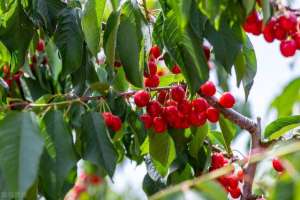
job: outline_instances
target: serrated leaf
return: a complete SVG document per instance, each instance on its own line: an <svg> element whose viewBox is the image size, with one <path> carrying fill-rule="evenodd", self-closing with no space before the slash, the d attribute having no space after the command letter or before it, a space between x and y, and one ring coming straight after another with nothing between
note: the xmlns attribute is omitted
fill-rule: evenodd
<svg viewBox="0 0 300 200"><path fill-rule="evenodd" d="M93 53L94 57L100 50L100 41L102 29L102 20L106 3L106 0L88 0L86 4L83 12L82 23L82 27L89 50Z"/></svg>
<svg viewBox="0 0 300 200"><path fill-rule="evenodd" d="M63 80L67 75L72 73L77 70L80 66L82 62L83 56L83 43L84 41L82 33L80 20L79 15L77 10L75 9L66 8L61 11L58 17L58 23L56 31L54 37L55 42L60 52L62 59L62 71L61 75Z"/></svg>
<svg viewBox="0 0 300 200"><path fill-rule="evenodd" d="M300 115L296 115L294 116L282 117L270 123L266 128L264 133L264 137L269 139L271 140L276 139L283 135L290 130L291 130L299 126L300 126Z"/></svg>
<svg viewBox="0 0 300 200"><path fill-rule="evenodd" d="M10 192L14 192L25 196L26 191L31 187L37 177L37 172L38 170L40 157L42 153L44 143L42 137L40 136L40 132L35 114L31 112L9 112L0 122L0 167L8 189Z"/></svg>
<svg viewBox="0 0 300 200"><path fill-rule="evenodd" d="M200 127L195 127L191 128L191 130L193 134L193 136L189 147L189 151L190 155L197 159L199 151L203 144L204 140L206 137L208 133L208 126L206 122L205 125L204 125Z"/></svg>
<svg viewBox="0 0 300 200"><path fill-rule="evenodd" d="M108 132L105 125L103 120L99 113L93 112L88 112L83 116L82 121L82 131L86 138L86 148L83 157L87 160L91 161L92 163L97 165L103 168L108 173L111 178L114 173L116 167L117 155L116 151L109 137L108 136Z"/></svg>

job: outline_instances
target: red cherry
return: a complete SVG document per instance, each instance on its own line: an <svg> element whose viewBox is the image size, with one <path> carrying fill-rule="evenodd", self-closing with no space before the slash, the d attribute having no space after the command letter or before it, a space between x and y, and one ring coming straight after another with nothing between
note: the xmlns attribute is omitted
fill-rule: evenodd
<svg viewBox="0 0 300 200"><path fill-rule="evenodd" d="M140 119L143 123L145 128L148 129L152 127L153 120L151 116L148 114L144 114L140 116Z"/></svg>
<svg viewBox="0 0 300 200"><path fill-rule="evenodd" d="M147 110L148 114L149 114L153 117L159 116L159 115L162 111L162 109L158 101L150 101L147 106Z"/></svg>
<svg viewBox="0 0 300 200"><path fill-rule="evenodd" d="M205 57L207 61L210 60L210 48L208 46L204 45L203 46L203 52L204 50Z"/></svg>
<svg viewBox="0 0 300 200"><path fill-rule="evenodd" d="M300 49L300 32L298 32L294 34L293 37L293 38L296 43L297 49Z"/></svg>
<svg viewBox="0 0 300 200"><path fill-rule="evenodd" d="M278 21L280 25L280 27L284 29L288 32L292 32L296 30L297 22L297 17L294 13L290 12L286 12L286 13L278 18Z"/></svg>
<svg viewBox="0 0 300 200"><path fill-rule="evenodd" d="M99 185L102 181L101 177L100 177L96 175L91 175L89 179L90 183L93 185Z"/></svg>
<svg viewBox="0 0 300 200"><path fill-rule="evenodd" d="M160 77L165 75L166 73L166 71L165 70L161 68L161 70L160 68L157 72L157 75Z"/></svg>
<svg viewBox="0 0 300 200"><path fill-rule="evenodd" d="M263 34L266 41L270 43L271 42L273 42L275 38L274 27L276 23L276 20L273 18L271 18L265 27L263 31Z"/></svg>
<svg viewBox="0 0 300 200"><path fill-rule="evenodd" d="M112 113L108 112L103 112L102 115L103 118L105 123L108 127L112 126L113 122L112 115L113 117Z"/></svg>
<svg viewBox="0 0 300 200"><path fill-rule="evenodd" d="M186 115L190 113L192 111L192 107L191 103L187 100L183 99L178 105L178 110L182 113Z"/></svg>
<svg viewBox="0 0 300 200"><path fill-rule="evenodd" d="M157 59L160 55L161 54L160 49L157 45L154 45L150 50L150 55L151 55L155 58Z"/></svg>
<svg viewBox="0 0 300 200"><path fill-rule="evenodd" d="M171 99L170 99L166 101L165 105L168 106L172 106L170 105L176 106L179 104L175 101Z"/></svg>
<svg viewBox="0 0 300 200"><path fill-rule="evenodd" d="M119 61L115 61L114 63L114 67L118 68L122 66L122 63Z"/></svg>
<svg viewBox="0 0 300 200"><path fill-rule="evenodd" d="M241 195L241 191L239 187L233 188L228 187L230 188L227 189L231 196L231 197L235 199L240 197Z"/></svg>
<svg viewBox="0 0 300 200"><path fill-rule="evenodd" d="M162 133L166 131L167 127L166 123L164 119L160 117L155 117L153 120L153 126L156 133Z"/></svg>
<svg viewBox="0 0 300 200"><path fill-rule="evenodd" d="M237 176L233 175L230 175L226 178L228 178L228 186L231 188L237 188L238 186L238 184L239 180Z"/></svg>
<svg viewBox="0 0 300 200"><path fill-rule="evenodd" d="M119 131L121 129L122 125L121 119L117 116L113 115L112 117L113 119L113 123L111 127L111 129L115 132Z"/></svg>
<svg viewBox="0 0 300 200"><path fill-rule="evenodd" d="M40 52L43 52L45 49L45 43L43 39L39 39L37 46L36 45L36 50Z"/></svg>
<svg viewBox="0 0 300 200"><path fill-rule="evenodd" d="M242 169L240 169L239 171L238 169L237 176L239 181L242 182L243 182L244 177L244 173Z"/></svg>
<svg viewBox="0 0 300 200"><path fill-rule="evenodd" d="M282 172L286 170L285 169L284 166L283 166L281 161L277 158L274 158L272 161L273 168L278 172Z"/></svg>
<svg viewBox="0 0 300 200"><path fill-rule="evenodd" d="M217 109L213 107L210 107L206 110L207 118L210 122L215 123L219 120L219 110L217 110Z"/></svg>
<svg viewBox="0 0 300 200"><path fill-rule="evenodd" d="M135 104L139 107L143 107L147 105L150 99L150 94L147 92L143 90L139 91L134 94L134 100Z"/></svg>
<svg viewBox="0 0 300 200"><path fill-rule="evenodd" d="M144 83L146 87L154 88L159 86L160 81L158 76L156 75L153 76L148 78L145 78Z"/></svg>
<svg viewBox="0 0 300 200"><path fill-rule="evenodd" d="M213 153L211 160L211 163L212 167L216 169L224 166L225 160L224 155L221 153Z"/></svg>
<svg viewBox="0 0 300 200"><path fill-rule="evenodd" d="M144 77L150 77L154 76L157 72L157 66L155 62L151 61L149 61L148 64L148 70L145 70L144 73Z"/></svg>
<svg viewBox="0 0 300 200"><path fill-rule="evenodd" d="M189 116L189 118L191 125L198 127L203 125L205 124L207 119L206 112L197 113L196 111L192 111Z"/></svg>
<svg viewBox="0 0 300 200"><path fill-rule="evenodd" d="M256 35L257 36L261 34L262 32L262 23L263 25L262 20L258 20L260 21L257 21L253 27L252 34Z"/></svg>
<svg viewBox="0 0 300 200"><path fill-rule="evenodd" d="M157 100L163 105L165 104L166 98L168 98L168 94L167 91L163 90L162 90L158 92Z"/></svg>
<svg viewBox="0 0 300 200"><path fill-rule="evenodd" d="M207 82L202 85L201 84L200 91L200 92L206 96L213 96L216 92L216 88L213 82L209 81L207 81Z"/></svg>
<svg viewBox="0 0 300 200"><path fill-rule="evenodd" d="M207 102L204 98L200 97L201 98L198 98L192 101L192 105L194 110L198 112L201 112L206 111L206 110L208 107L209 106Z"/></svg>
<svg viewBox="0 0 300 200"><path fill-rule="evenodd" d="M172 105L165 107L163 113L164 118L171 124L175 122L177 122L178 116L178 108L176 106Z"/></svg>
<svg viewBox="0 0 300 200"><path fill-rule="evenodd" d="M37 63L37 56L36 55L32 55L31 60L31 61L33 64Z"/></svg>
<svg viewBox="0 0 300 200"><path fill-rule="evenodd" d="M171 91L171 95L172 99L178 102L182 101L185 97L185 91L182 86L176 86L172 88Z"/></svg>
<svg viewBox="0 0 300 200"><path fill-rule="evenodd" d="M172 68L171 70L173 74L177 74L181 73L181 69L180 68L176 63Z"/></svg>
<svg viewBox="0 0 300 200"><path fill-rule="evenodd" d="M232 108L235 103L235 99L231 93L230 92L226 92L220 97L219 102L219 104L225 108Z"/></svg>
<svg viewBox="0 0 300 200"><path fill-rule="evenodd" d="M246 22L251 23L257 23L255 22L259 21L259 17L258 12L254 10L250 15L249 14L246 20Z"/></svg>
<svg viewBox="0 0 300 200"><path fill-rule="evenodd" d="M276 39L281 40L285 40L287 37L287 32L283 29L277 24L274 26L274 35Z"/></svg>
<svg viewBox="0 0 300 200"><path fill-rule="evenodd" d="M43 59L42 63L43 65L47 65L48 63L48 57L45 56Z"/></svg>
<svg viewBox="0 0 300 200"><path fill-rule="evenodd" d="M287 57L291 57L291 56L295 55L296 49L297 49L297 45L295 41L296 40L290 39L292 40L286 40L281 42L280 45L280 50L283 56Z"/></svg>

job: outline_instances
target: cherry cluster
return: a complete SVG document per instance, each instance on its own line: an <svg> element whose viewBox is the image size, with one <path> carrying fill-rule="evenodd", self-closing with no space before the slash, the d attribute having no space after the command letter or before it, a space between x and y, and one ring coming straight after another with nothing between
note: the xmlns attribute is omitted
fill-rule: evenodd
<svg viewBox="0 0 300 200"><path fill-rule="evenodd" d="M230 193L231 197L235 199L240 197L241 196L240 183L242 184L242 183L244 179L244 174L242 169L240 168L237 170L228 175L225 175L218 178L218 182L225 188L228 193ZM227 158L226 159L222 153L213 153L211 163L210 171L212 171L223 167L229 164L229 160Z"/></svg>
<svg viewBox="0 0 300 200"><path fill-rule="evenodd" d="M9 66L8 65L4 65L2 69L2 74L4 82L5 81L9 88L12 86L13 82L17 83L17 85L20 85L20 79L23 74L23 72L21 71L15 72L17 73L12 73Z"/></svg>
<svg viewBox="0 0 300 200"><path fill-rule="evenodd" d="M202 96L192 100L187 100L187 94L186 87L179 85L175 85L169 90L161 90L157 92L156 99L151 99L150 93L144 90L139 91L134 94L134 101L137 107L141 108L146 107L146 113L140 116L140 120L143 122L146 129L153 128L156 133L164 133L168 127L178 129L185 129L192 126L197 127L203 126L207 120L215 124L219 119L219 110L209 105L209 104ZM216 86L210 81L209 81L200 86L199 93L200 93L206 96L213 96L216 92ZM235 103L234 97L228 92L225 92L219 100L220 105L226 108L232 108Z"/></svg>
<svg viewBox="0 0 300 200"><path fill-rule="evenodd" d="M118 116L114 115L110 112L104 112L103 111L102 116L107 127L111 128L111 130L113 130L115 132L119 131L121 129L122 125L121 119Z"/></svg>
<svg viewBox="0 0 300 200"><path fill-rule="evenodd" d="M245 31L254 35L258 35L262 34L267 42L271 43L276 39L280 41L280 50L282 55L286 57L290 57L295 55L297 49L300 49L300 40L299 21L297 18L296 14L291 11L285 11L276 16L274 16L268 21L266 25L263 25L262 18L258 12L255 9L247 18L245 23L244 23L243 27Z"/></svg>
<svg viewBox="0 0 300 200"><path fill-rule="evenodd" d="M80 199L80 198L82 194L87 192L89 187L96 187L100 185L103 181L103 180L101 177L94 174L87 174L83 172L82 172L77 179L75 184L74 186L68 194L66 199Z"/></svg>

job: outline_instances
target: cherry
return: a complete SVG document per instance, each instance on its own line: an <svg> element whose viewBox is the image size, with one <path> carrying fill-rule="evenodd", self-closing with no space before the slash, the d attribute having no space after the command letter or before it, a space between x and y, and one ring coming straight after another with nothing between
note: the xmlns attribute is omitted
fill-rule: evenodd
<svg viewBox="0 0 300 200"><path fill-rule="evenodd" d="M293 37L293 38L296 43L297 49L300 49L300 32L298 32L294 34Z"/></svg>
<svg viewBox="0 0 300 200"><path fill-rule="evenodd" d="M225 161L224 155L221 153L213 153L211 160L211 163L212 167L216 169L225 166L223 165L228 162Z"/></svg>
<svg viewBox="0 0 300 200"><path fill-rule="evenodd" d="M206 111L206 110L208 107L209 106L207 102L204 98L200 97L201 98L198 98L192 101L192 105L194 110L198 112L201 112Z"/></svg>
<svg viewBox="0 0 300 200"><path fill-rule="evenodd" d="M239 181L238 177L232 174L233 175L230 175L226 178L228 178L228 186L231 188L237 188L238 187L238 183Z"/></svg>
<svg viewBox="0 0 300 200"><path fill-rule="evenodd" d="M145 128L148 129L152 127L153 120L151 116L148 114L144 114L140 116L140 119L143 123Z"/></svg>
<svg viewBox="0 0 300 200"><path fill-rule="evenodd" d="M273 18L271 18L265 27L263 31L263 34L266 41L270 43L271 42L273 42L275 38L274 27L276 23L276 20Z"/></svg>
<svg viewBox="0 0 300 200"><path fill-rule="evenodd" d="M39 39L37 46L36 45L36 50L40 52L43 52L45 49L45 43L43 39Z"/></svg>
<svg viewBox="0 0 300 200"><path fill-rule="evenodd" d="M219 120L219 110L213 107L210 107L206 110L207 118L210 122L215 123Z"/></svg>
<svg viewBox="0 0 300 200"><path fill-rule="evenodd" d="M102 116L106 125L108 126L112 126L113 122L112 115L113 117L112 113L108 112L104 112L103 111Z"/></svg>
<svg viewBox="0 0 300 200"><path fill-rule="evenodd" d="M99 185L102 181L102 180L99 176L95 175L91 175L89 179L90 183L93 185Z"/></svg>
<svg viewBox="0 0 300 200"><path fill-rule="evenodd" d="M294 55L296 51L297 47L297 45L295 41L296 40L291 39L290 40L286 40L281 42L280 45L280 50L283 56L288 57L290 57Z"/></svg>
<svg viewBox="0 0 300 200"><path fill-rule="evenodd" d="M154 88L159 86L160 81L158 76L156 75L153 76L148 78L145 78L144 83L146 87Z"/></svg>
<svg viewBox="0 0 300 200"><path fill-rule="evenodd" d="M147 92L143 90L139 91L134 94L134 100L135 104L139 107L143 107L147 105L150 100L150 94Z"/></svg>
<svg viewBox="0 0 300 200"><path fill-rule="evenodd" d="M37 56L36 55L32 55L31 60L32 63L35 64L37 63Z"/></svg>
<svg viewBox="0 0 300 200"><path fill-rule="evenodd" d="M157 74L159 77L163 76L167 73L166 72L163 68L159 69L158 68Z"/></svg>
<svg viewBox="0 0 300 200"><path fill-rule="evenodd" d="M160 55L161 54L160 49L157 45L156 45L152 46L152 48L150 50L150 55L151 55L155 58L157 59Z"/></svg>
<svg viewBox="0 0 300 200"><path fill-rule="evenodd" d="M178 102L182 101L185 97L185 91L182 86L176 86L172 88L171 91L171 95L172 99Z"/></svg>
<svg viewBox="0 0 300 200"><path fill-rule="evenodd" d="M47 65L48 63L48 57L45 56L43 59L42 63L43 65Z"/></svg>
<svg viewBox="0 0 300 200"><path fill-rule="evenodd" d="M226 92L220 97L219 102L219 104L225 108L232 108L235 103L235 99L231 93L230 92Z"/></svg>
<svg viewBox="0 0 300 200"><path fill-rule="evenodd" d="M285 169L284 166L283 166L281 161L277 158L274 158L272 161L273 168L278 172L282 172L286 170Z"/></svg>
<svg viewBox="0 0 300 200"><path fill-rule="evenodd" d="M181 69L180 68L176 63L172 68L171 70L173 74L180 74L181 73Z"/></svg>
<svg viewBox="0 0 300 200"><path fill-rule="evenodd" d="M286 12L286 13L278 18L278 22L279 22L281 28L285 29L288 33L290 31L292 32L296 30L297 22L297 17L294 13L290 12Z"/></svg>
<svg viewBox="0 0 300 200"><path fill-rule="evenodd" d="M243 182L244 177L244 173L242 169L240 169L239 171L238 169L237 176L239 181L242 182Z"/></svg>
<svg viewBox="0 0 300 200"><path fill-rule="evenodd" d="M209 61L210 59L210 48L208 46L204 45L203 44L203 49L206 60Z"/></svg>
<svg viewBox="0 0 300 200"><path fill-rule="evenodd" d="M178 110L182 113L186 115L190 113L192 109L192 107L191 103L187 100L183 99L178 105Z"/></svg>
<svg viewBox="0 0 300 200"><path fill-rule="evenodd" d="M206 112L197 113L196 111L192 111L189 116L189 118L191 125L199 127L197 126L201 126L205 124L207 119Z"/></svg>
<svg viewBox="0 0 300 200"><path fill-rule="evenodd" d="M148 70L146 71L144 71L144 77L149 77L147 78L154 76L157 72L157 66L155 62L151 61L149 61L148 64Z"/></svg>
<svg viewBox="0 0 300 200"><path fill-rule="evenodd" d="M207 81L207 82L202 85L201 85L200 89L200 93L204 94L206 96L213 96L216 92L216 88L213 82L209 81Z"/></svg>
<svg viewBox="0 0 300 200"><path fill-rule="evenodd" d="M179 104L175 101L171 99L170 99L166 101L165 105L168 106L172 106L170 105L176 106Z"/></svg>
<svg viewBox="0 0 300 200"><path fill-rule="evenodd" d="M86 187L82 185L75 185L73 189L76 194L79 194L86 191Z"/></svg>
<svg viewBox="0 0 300 200"><path fill-rule="evenodd" d="M177 118L178 120L178 108L176 106L172 105L165 107L163 113L164 118L168 120L167 121L171 124L178 121Z"/></svg>
<svg viewBox="0 0 300 200"><path fill-rule="evenodd" d="M261 34L262 32L262 20L260 20L256 22L253 27L252 33L257 36Z"/></svg>
<svg viewBox="0 0 300 200"><path fill-rule="evenodd" d="M235 199L240 197L241 195L241 191L239 187L233 188L228 187L227 189L231 196L231 197Z"/></svg>
<svg viewBox="0 0 300 200"><path fill-rule="evenodd" d="M121 119L117 116L113 115L112 117L113 119L113 123L111 127L111 129L115 132L119 131L121 129L122 125Z"/></svg>
<svg viewBox="0 0 300 200"><path fill-rule="evenodd" d="M159 116L159 115L162 111L162 109L158 101L150 101L147 106L147 110L148 114L149 114L153 117L155 117Z"/></svg>
<svg viewBox="0 0 300 200"><path fill-rule="evenodd" d="M157 100L163 105L165 104L166 98L168 98L168 94L167 91L163 90L162 90L158 92Z"/></svg>
<svg viewBox="0 0 300 200"><path fill-rule="evenodd" d="M185 129L190 127L190 122L188 118L188 116L179 116L179 121L180 119L179 123L179 127L177 128Z"/></svg>
<svg viewBox="0 0 300 200"><path fill-rule="evenodd" d="M122 63L119 61L115 61L114 63L114 67L118 68L122 66Z"/></svg>
<svg viewBox="0 0 300 200"><path fill-rule="evenodd" d="M155 117L153 120L153 126L156 133L162 133L166 131L167 127L166 123L164 119L160 117Z"/></svg>
<svg viewBox="0 0 300 200"><path fill-rule="evenodd" d="M276 39L281 40L285 40L287 37L287 32L283 29L277 24L274 26L274 35Z"/></svg>

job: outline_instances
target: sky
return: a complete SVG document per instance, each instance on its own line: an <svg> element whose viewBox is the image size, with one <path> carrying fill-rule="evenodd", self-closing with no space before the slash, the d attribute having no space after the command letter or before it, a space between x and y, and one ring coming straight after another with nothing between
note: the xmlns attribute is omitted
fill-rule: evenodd
<svg viewBox="0 0 300 200"><path fill-rule="evenodd" d="M255 50L257 59L257 73L254 82L254 84L249 97L249 101L251 104L251 110L254 117L261 117L263 127L267 124L274 120L276 116L274 112L275 111L268 113L268 108L272 99L279 95L286 84L293 79L300 76L300 51L292 58L284 58L281 54L279 48L279 42L267 43L262 36L250 36L250 38ZM117 171L114 177L115 183L111 185L113 190L117 192L125 192L129 189L142 200L147 198L143 192L142 187L143 176L144 178L146 171L144 164L136 167L134 163L127 162L123 165L118 167ZM244 134L239 136L235 142L233 142L233 149L235 148L240 150L245 154L245 145L248 135ZM232 86L230 91L237 97L244 99L243 88L236 88L235 83L235 76L231 80ZM300 8L300 0L295 0L293 7L296 8ZM291 69L290 64L295 61L294 69Z"/></svg>

